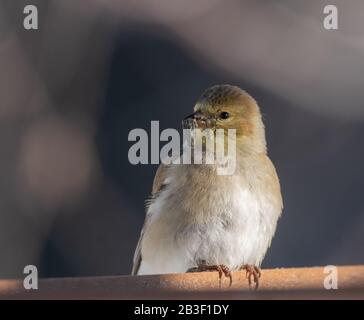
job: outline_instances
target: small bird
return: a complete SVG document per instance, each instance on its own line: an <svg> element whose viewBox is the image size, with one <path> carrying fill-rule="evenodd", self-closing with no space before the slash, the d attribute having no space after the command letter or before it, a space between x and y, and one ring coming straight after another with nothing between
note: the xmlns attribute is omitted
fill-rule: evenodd
<svg viewBox="0 0 364 320"><path fill-rule="evenodd" d="M151 197L148 202L146 217L135 252L132 271L133 275L210 271L217 270L221 281L222 273L232 281L231 271L246 270L249 285L254 281L256 289L259 283L260 266L273 237L283 206L279 180L274 166L267 155L265 132L259 107L254 99L246 92L236 86L226 85L216 85L206 89L195 105L193 114L184 120L185 126L204 129L236 129L236 168L233 175L217 175L217 164L161 164L157 170L153 184Z"/></svg>

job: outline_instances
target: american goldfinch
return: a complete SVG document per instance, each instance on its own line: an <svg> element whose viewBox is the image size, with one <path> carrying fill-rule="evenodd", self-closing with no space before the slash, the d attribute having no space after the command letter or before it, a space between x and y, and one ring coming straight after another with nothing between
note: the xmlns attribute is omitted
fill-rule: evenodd
<svg viewBox="0 0 364 320"><path fill-rule="evenodd" d="M218 129L236 129L236 167L234 173L229 175L218 175L216 164L180 164L160 165L156 173L144 224L134 256L133 275L174 273L217 270L221 278L223 274L231 279L231 271L245 269L250 283L252 278L257 288L259 282L260 266L273 237L283 206L279 181L275 168L267 154L265 131L259 107L254 99L246 92L236 86L226 85L216 85L207 89L197 101L193 114L184 120L185 126L204 129L210 129L214 132Z"/></svg>

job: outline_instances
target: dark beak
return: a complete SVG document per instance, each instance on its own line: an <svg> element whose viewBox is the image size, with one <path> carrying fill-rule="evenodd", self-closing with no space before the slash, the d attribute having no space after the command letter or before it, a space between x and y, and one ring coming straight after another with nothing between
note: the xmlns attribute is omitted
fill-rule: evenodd
<svg viewBox="0 0 364 320"><path fill-rule="evenodd" d="M192 129L196 127L196 121L198 118L199 113L197 112L194 113L189 115L183 119L182 123L183 129Z"/></svg>
<svg viewBox="0 0 364 320"><path fill-rule="evenodd" d="M183 119L183 121L187 120L196 119L197 113L196 111L195 113L193 113L187 116Z"/></svg>
<svg viewBox="0 0 364 320"><path fill-rule="evenodd" d="M196 112L184 118L183 123L183 128L186 129L205 128L209 126L210 120L200 112Z"/></svg>

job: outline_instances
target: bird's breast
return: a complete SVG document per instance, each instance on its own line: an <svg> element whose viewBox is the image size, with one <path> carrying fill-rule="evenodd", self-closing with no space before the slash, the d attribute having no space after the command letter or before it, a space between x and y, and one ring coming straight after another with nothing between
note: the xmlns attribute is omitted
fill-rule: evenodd
<svg viewBox="0 0 364 320"><path fill-rule="evenodd" d="M168 256L170 269L166 271L180 272L196 265L199 260L205 260L209 263L225 264L234 269L245 263L259 265L273 236L277 218L276 209L269 204L269 195L262 191L244 175L224 176L213 175L200 169L190 168L184 172L178 171L169 176L166 186L149 208L150 224L144 237L144 249L150 256L149 260L157 262Z"/></svg>

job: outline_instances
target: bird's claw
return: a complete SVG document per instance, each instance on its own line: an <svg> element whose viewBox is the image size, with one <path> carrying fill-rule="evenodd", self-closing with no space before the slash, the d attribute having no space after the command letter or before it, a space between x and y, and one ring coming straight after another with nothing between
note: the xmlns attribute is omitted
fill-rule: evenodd
<svg viewBox="0 0 364 320"><path fill-rule="evenodd" d="M252 279L253 278L255 284L255 288L253 289L257 290L259 286L259 279L261 276L261 272L259 268L255 266L251 265L245 265L240 269L246 270L246 278L248 279L249 287L251 289Z"/></svg>
<svg viewBox="0 0 364 320"><path fill-rule="evenodd" d="M223 264L217 265L207 265L205 261L202 261L198 266L198 267L191 268L186 271L189 272L201 272L212 271L216 271L219 273L220 287L221 289L221 283L222 275L224 274L225 277L229 278L230 281L229 286L230 288L232 284L232 275L230 270L227 266Z"/></svg>

